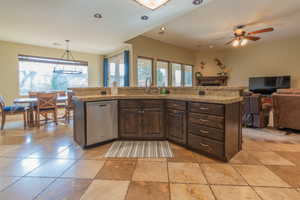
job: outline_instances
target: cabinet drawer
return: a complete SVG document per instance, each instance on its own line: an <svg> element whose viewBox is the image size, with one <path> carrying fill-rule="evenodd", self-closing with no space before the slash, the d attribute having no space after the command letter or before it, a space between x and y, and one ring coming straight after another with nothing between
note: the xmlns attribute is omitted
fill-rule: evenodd
<svg viewBox="0 0 300 200"><path fill-rule="evenodd" d="M137 100L120 100L119 103L119 107L124 108L140 108L141 106L141 102Z"/></svg>
<svg viewBox="0 0 300 200"><path fill-rule="evenodd" d="M161 100L141 100L140 102L143 108L159 108L163 106L163 101Z"/></svg>
<svg viewBox="0 0 300 200"><path fill-rule="evenodd" d="M189 113L189 121L193 123L206 126L220 129L224 129L224 118L219 116L209 115L205 114Z"/></svg>
<svg viewBox="0 0 300 200"><path fill-rule="evenodd" d="M215 115L223 116L224 114L224 105L216 104L199 103L195 102L190 102L189 104L189 108L190 112L199 113L201 113Z"/></svg>
<svg viewBox="0 0 300 200"><path fill-rule="evenodd" d="M193 149L203 151L214 155L218 157L223 157L224 155L224 143L213 140L199 136L198 136L190 134L188 136L188 146Z"/></svg>
<svg viewBox="0 0 300 200"><path fill-rule="evenodd" d="M180 101L176 101L168 100L166 103L166 107L172 109L185 111L186 109L186 102Z"/></svg>
<svg viewBox="0 0 300 200"><path fill-rule="evenodd" d="M209 138L218 140L223 142L224 140L224 131L220 129L213 128L205 126L204 126L190 122L188 127L189 133L200 136L207 137Z"/></svg>

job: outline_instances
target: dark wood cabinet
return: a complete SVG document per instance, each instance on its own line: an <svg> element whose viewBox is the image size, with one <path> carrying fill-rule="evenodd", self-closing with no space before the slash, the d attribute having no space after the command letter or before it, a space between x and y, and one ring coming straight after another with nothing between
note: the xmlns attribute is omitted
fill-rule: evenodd
<svg viewBox="0 0 300 200"><path fill-rule="evenodd" d="M119 100L119 136L124 139L160 139L164 138L164 107L163 100Z"/></svg>
<svg viewBox="0 0 300 200"><path fill-rule="evenodd" d="M118 101L118 114L119 132L118 138L126 140L159 140L166 139L195 151L224 161L228 161L237 153L241 150L242 142L241 117L241 112L242 108L240 102L226 104L222 104L198 102L178 100L150 99L122 99ZM87 136L87 130L86 103L82 101L74 101L74 138L77 143L85 147Z"/></svg>
<svg viewBox="0 0 300 200"><path fill-rule="evenodd" d="M220 159L226 161L230 160L240 150L241 132L240 125L241 121L240 116L241 111L240 103L228 104L213 104L207 103L189 102L188 111L189 120L188 127L188 147L190 148Z"/></svg>
<svg viewBox="0 0 300 200"><path fill-rule="evenodd" d="M140 123L141 125L141 113L139 109L135 108L121 108L119 111L119 135L123 138L127 138L138 137L140 136L141 128Z"/></svg>
<svg viewBox="0 0 300 200"><path fill-rule="evenodd" d="M163 138L164 136L164 114L163 110L160 110L160 108L146 108L148 109L143 109L142 114L142 120L141 125L142 123L141 129L142 127L141 134L142 132L142 137L147 138Z"/></svg>
<svg viewBox="0 0 300 200"><path fill-rule="evenodd" d="M168 108L166 116L167 120L166 126L167 124L167 133L168 139L172 141L178 143L183 144L185 145L187 140L186 127L186 112L184 111L169 109Z"/></svg>

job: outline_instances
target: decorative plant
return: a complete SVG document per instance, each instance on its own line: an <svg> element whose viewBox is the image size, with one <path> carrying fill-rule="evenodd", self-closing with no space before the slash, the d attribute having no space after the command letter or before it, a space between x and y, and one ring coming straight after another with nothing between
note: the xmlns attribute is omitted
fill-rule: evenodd
<svg viewBox="0 0 300 200"><path fill-rule="evenodd" d="M220 59L216 58L215 57L215 61L217 65L220 69L222 72L218 74L220 75L224 75L223 76L227 75L228 70L226 66L222 63Z"/></svg>
<svg viewBox="0 0 300 200"><path fill-rule="evenodd" d="M201 61L200 66L201 70L202 68L202 71L207 63L203 61Z"/></svg>

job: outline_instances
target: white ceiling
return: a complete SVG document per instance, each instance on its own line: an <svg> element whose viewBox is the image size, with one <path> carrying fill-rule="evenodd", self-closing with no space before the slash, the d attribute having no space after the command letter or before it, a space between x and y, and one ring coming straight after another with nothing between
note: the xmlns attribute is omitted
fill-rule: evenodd
<svg viewBox="0 0 300 200"><path fill-rule="evenodd" d="M167 22L192 10L198 8L192 4L192 0L172 0L167 4L156 11L152 11L139 5L133 0L0 0L0 40L11 41L29 44L60 48L65 48L64 40L68 39L71 40L71 48L74 50L103 54L108 53L122 47L126 41L155 27ZM102 13L103 19L92 18L95 13ZM147 15L151 18L147 21L143 21L139 18L143 15ZM53 43L59 43L63 46L54 46Z"/></svg>
<svg viewBox="0 0 300 200"><path fill-rule="evenodd" d="M212 45L217 49L225 48L225 44L233 36L232 31L235 26L242 24L250 24L246 28L247 31L252 31L257 29L264 28L271 26L275 28L275 32L261 34L262 39L257 42L260 42L300 35L300 0L219 0L215 0L165 24L167 28L167 30L163 36L158 34L160 26L144 34L145 36L180 46L193 49L205 49Z"/></svg>

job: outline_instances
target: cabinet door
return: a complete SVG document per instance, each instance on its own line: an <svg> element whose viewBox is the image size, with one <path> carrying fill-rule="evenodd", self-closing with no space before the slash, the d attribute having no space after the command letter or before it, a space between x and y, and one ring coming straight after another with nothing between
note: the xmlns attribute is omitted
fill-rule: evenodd
<svg viewBox="0 0 300 200"><path fill-rule="evenodd" d="M141 125L140 127L141 121L141 114L139 110L138 109L130 108L126 109L122 108L119 111L119 134L121 138L136 138L140 136L141 130Z"/></svg>
<svg viewBox="0 0 300 200"><path fill-rule="evenodd" d="M182 144L186 144L187 139L186 128L186 113L185 111L173 110L168 109L167 114L167 119L168 135L168 139L170 139L172 141Z"/></svg>
<svg viewBox="0 0 300 200"><path fill-rule="evenodd" d="M145 138L163 138L164 136L164 124L163 126L164 120L164 115L163 111L159 108L145 108L143 109L142 126L142 137Z"/></svg>

